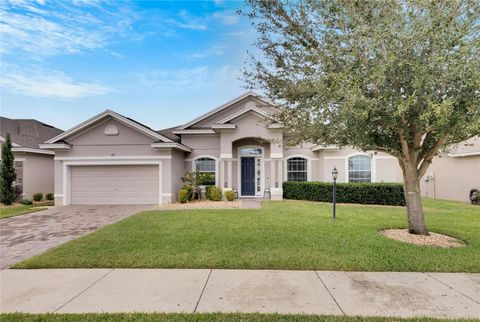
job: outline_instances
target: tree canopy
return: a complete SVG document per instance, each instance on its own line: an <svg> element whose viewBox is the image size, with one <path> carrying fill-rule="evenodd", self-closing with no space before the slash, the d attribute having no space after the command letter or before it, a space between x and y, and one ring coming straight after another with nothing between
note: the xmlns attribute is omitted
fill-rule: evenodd
<svg viewBox="0 0 480 322"><path fill-rule="evenodd" d="M259 36L256 45L261 55L252 55L243 73L249 87L263 89L268 97L283 108L279 117L294 144L305 141L354 147L363 150L375 150L385 152L397 158L404 173L406 184L407 195L416 186L427 169L435 155L442 148L480 134L480 2L476 0L403 0L367 1L333 0L274 1L248 0L249 8L242 13L249 17Z"/></svg>

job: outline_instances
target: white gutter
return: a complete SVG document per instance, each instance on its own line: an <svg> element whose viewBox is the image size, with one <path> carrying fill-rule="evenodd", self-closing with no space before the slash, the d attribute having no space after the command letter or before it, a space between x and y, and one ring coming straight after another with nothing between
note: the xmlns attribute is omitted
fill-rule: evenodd
<svg viewBox="0 0 480 322"><path fill-rule="evenodd" d="M190 152L194 151L190 148L186 146L179 143L162 143L158 142L160 143L152 143L151 146L153 148L175 148L186 152Z"/></svg>
<svg viewBox="0 0 480 322"><path fill-rule="evenodd" d="M457 154L448 154L449 157L455 158L460 157L464 157L475 156L480 155L480 151L476 152L463 153Z"/></svg>
<svg viewBox="0 0 480 322"><path fill-rule="evenodd" d="M42 144L39 144L40 149L53 149L66 150L70 150L71 146L65 143L46 143Z"/></svg>
<svg viewBox="0 0 480 322"><path fill-rule="evenodd" d="M12 151L14 152L33 153L44 154L53 155L56 153L53 151L49 151L38 149L28 148L16 147L12 147Z"/></svg>

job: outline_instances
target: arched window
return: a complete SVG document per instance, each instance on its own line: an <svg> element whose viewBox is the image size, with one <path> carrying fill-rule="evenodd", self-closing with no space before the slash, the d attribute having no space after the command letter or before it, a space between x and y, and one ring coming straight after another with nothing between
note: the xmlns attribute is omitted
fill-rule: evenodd
<svg viewBox="0 0 480 322"><path fill-rule="evenodd" d="M214 185L215 183L216 166L216 162L215 160L211 158L203 157L204 158L199 158L195 160L195 170L203 174L207 174L206 179L203 183L205 185Z"/></svg>
<svg viewBox="0 0 480 322"><path fill-rule="evenodd" d="M348 158L348 182L371 182L371 172L372 174L371 165L371 158L367 156L362 155L359 155Z"/></svg>
<svg viewBox="0 0 480 322"><path fill-rule="evenodd" d="M287 160L287 181L307 181L308 175L307 163L307 159L299 157L294 157Z"/></svg>

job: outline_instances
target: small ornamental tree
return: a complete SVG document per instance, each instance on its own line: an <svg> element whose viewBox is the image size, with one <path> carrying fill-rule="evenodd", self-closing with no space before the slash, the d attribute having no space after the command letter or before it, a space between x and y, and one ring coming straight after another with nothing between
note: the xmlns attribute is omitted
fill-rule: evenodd
<svg viewBox="0 0 480 322"><path fill-rule="evenodd" d="M435 155L443 148L480 134L480 0L387 0L383 1L325 0L276 1L246 0L250 7L242 13L249 17L258 34L257 46L261 56L252 55L244 71L248 87L263 89L268 97L283 109L278 117L291 137L291 144L307 141L320 144L336 144L340 146L349 146L366 151L377 150L395 156L402 170L410 234L428 234L424 218L420 190L420 182Z"/></svg>
<svg viewBox="0 0 480 322"><path fill-rule="evenodd" d="M15 198L15 193L13 183L15 181L16 177L14 165L14 156L12 150L12 146L11 139L9 134L7 134L5 142L2 145L1 157L0 172L0 198L2 203L6 205L11 205Z"/></svg>

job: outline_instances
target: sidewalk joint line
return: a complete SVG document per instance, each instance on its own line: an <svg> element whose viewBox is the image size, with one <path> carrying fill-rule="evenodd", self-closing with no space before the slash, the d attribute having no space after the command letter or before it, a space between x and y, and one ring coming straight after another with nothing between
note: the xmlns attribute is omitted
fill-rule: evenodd
<svg viewBox="0 0 480 322"><path fill-rule="evenodd" d="M478 304L480 304L480 302L474 299L460 291L446 283L438 279L426 272L424 272L424 274L435 280L440 283L457 292L465 297Z"/></svg>
<svg viewBox="0 0 480 322"><path fill-rule="evenodd" d="M84 293L91 288L108 275L116 269L111 269L86 288L73 297L65 303L55 310L55 314L56 313L65 306L70 303Z"/></svg>
<svg viewBox="0 0 480 322"><path fill-rule="evenodd" d="M210 277L213 270L214 269L210 269L210 271L208 275L202 290L198 300L195 306L193 313L196 313L197 311L198 306L205 290L208 283Z"/></svg>
<svg viewBox="0 0 480 322"><path fill-rule="evenodd" d="M317 271L313 271L321 282L324 287L336 304L337 306L344 316L346 316L346 314L341 307L333 295L328 288L319 275Z"/></svg>

